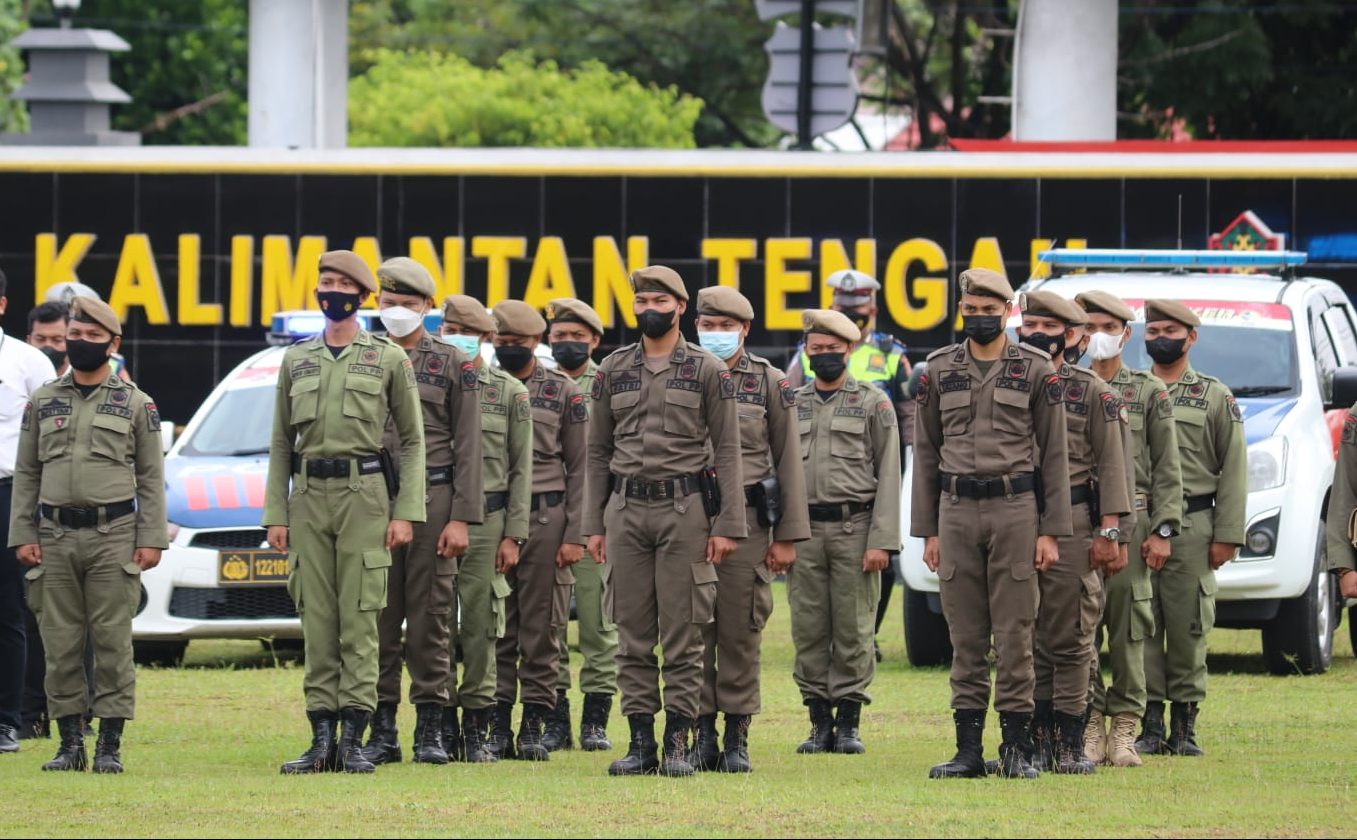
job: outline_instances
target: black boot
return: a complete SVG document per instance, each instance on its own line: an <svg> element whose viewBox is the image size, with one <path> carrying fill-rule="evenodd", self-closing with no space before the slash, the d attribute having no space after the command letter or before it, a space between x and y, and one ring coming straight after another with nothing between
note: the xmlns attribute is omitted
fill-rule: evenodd
<svg viewBox="0 0 1357 840"><path fill-rule="evenodd" d="M82 728L83 724L82 715L70 715L57 719L60 744L54 758L41 766L44 771L84 771L87 766L87 755L84 744Z"/></svg>
<svg viewBox="0 0 1357 840"><path fill-rule="evenodd" d="M362 745L363 734L369 723L372 714L368 710L357 707L348 707L340 710L340 735L338 747L339 757L339 769L346 773L374 773L375 765L364 756Z"/></svg>
<svg viewBox="0 0 1357 840"><path fill-rule="evenodd" d="M999 775L1012 778L1035 779L1041 774L1032 766L1027 757L1032 754L1031 731L1032 713L999 712L1002 741L999 750Z"/></svg>
<svg viewBox="0 0 1357 840"><path fill-rule="evenodd" d="M120 757L120 744L125 722L124 718L101 718L93 762L93 772L112 774L122 773L124 769Z"/></svg>
<svg viewBox="0 0 1357 840"><path fill-rule="evenodd" d="M493 708L493 717L489 737L486 743L486 748L498 759L514 759L514 733L512 729L512 703L497 702Z"/></svg>
<svg viewBox="0 0 1357 840"><path fill-rule="evenodd" d="M585 694L580 739L581 749L585 751L609 751L613 748L606 731L612 704L612 694Z"/></svg>
<svg viewBox="0 0 1357 840"><path fill-rule="evenodd" d="M716 724L716 713L704 715L700 715L697 719L692 749L691 760L695 769L705 771L717 771L721 756L719 740Z"/></svg>
<svg viewBox="0 0 1357 840"><path fill-rule="evenodd" d="M695 767L689 762L688 749L688 737L694 725L694 719L672 712L666 712L666 723L659 771L661 775L671 777L685 777L693 775Z"/></svg>
<svg viewBox="0 0 1357 840"><path fill-rule="evenodd" d="M721 756L719 769L724 772L733 773L748 773L753 771L748 752L748 732L753 718L749 715L733 715L728 712L725 716L724 751Z"/></svg>
<svg viewBox="0 0 1357 840"><path fill-rule="evenodd" d="M550 752L573 749L573 740L571 731L570 705L566 692L558 689L555 708L547 719L542 744Z"/></svg>
<svg viewBox="0 0 1357 840"><path fill-rule="evenodd" d="M951 761L933 766L928 774L931 779L948 778L982 778L987 774L983 755L983 734L987 710L973 710L959 709L954 711L957 753Z"/></svg>
<svg viewBox="0 0 1357 840"><path fill-rule="evenodd" d="M608 770L609 775L619 776L643 775L657 772L659 765L654 729L654 714L635 714L627 716L631 731L630 748L625 756L611 763Z"/></svg>
<svg viewBox="0 0 1357 840"><path fill-rule="evenodd" d="M1053 715L1057 740L1054 762L1047 767L1059 774L1087 775L1095 772L1095 765L1084 757L1084 734L1085 720L1083 715L1073 715L1055 711Z"/></svg>
<svg viewBox="0 0 1357 840"><path fill-rule="evenodd" d="M450 761L457 762L464 760L463 741L458 716L457 707L453 706L441 707L440 714L440 723L442 742L446 755Z"/></svg>
<svg viewBox="0 0 1357 840"><path fill-rule="evenodd" d="M859 727L861 702L843 700L837 704L837 713L834 724L834 731L833 752L840 754L865 754L865 747L859 736Z"/></svg>
<svg viewBox="0 0 1357 840"><path fill-rule="evenodd" d="M338 725L338 713L326 710L306 712L312 731L312 742L310 748L297 759L287 762L281 766L280 772L284 774L305 774L325 772L336 769L337 761L337 749L336 740Z"/></svg>
<svg viewBox="0 0 1357 840"><path fill-rule="evenodd" d="M490 708L481 709L463 709L462 740L463 760L469 763L493 763L499 759L489 748L486 733L490 725Z"/></svg>
<svg viewBox="0 0 1357 840"><path fill-rule="evenodd" d="M531 703L524 703L517 743L517 757L522 760L537 761L548 761L550 756L549 752L542 742L546 719L550 716L551 710L543 704Z"/></svg>
<svg viewBox="0 0 1357 840"><path fill-rule="evenodd" d="M832 707L827 700L813 698L805 701L809 714L811 729L807 739L798 746L796 752L800 754L815 754L832 752L834 747Z"/></svg>
<svg viewBox="0 0 1357 840"><path fill-rule="evenodd" d="M1174 702L1172 708L1170 734L1165 750L1172 755L1192 757L1204 756L1204 752L1195 742L1195 722L1200 707L1197 702L1179 703Z"/></svg>
<svg viewBox="0 0 1357 840"><path fill-rule="evenodd" d="M442 740L442 707L435 703L421 703L416 706L417 717L412 746L413 760L418 763L427 763L441 765L450 761Z"/></svg>
<svg viewBox="0 0 1357 840"><path fill-rule="evenodd" d="M1041 771L1054 769L1057 747L1057 736L1055 722L1053 700L1036 700L1032 721L1031 736L1033 750L1029 760L1033 767Z"/></svg>
<svg viewBox="0 0 1357 840"><path fill-rule="evenodd" d="M1137 753L1142 756L1161 754L1166 751L1165 738L1164 703L1160 701L1151 701L1147 703L1145 714L1142 721L1142 732L1135 745Z"/></svg>
<svg viewBox="0 0 1357 840"><path fill-rule="evenodd" d="M375 765L390 763L398 763L402 761L402 754L398 739L398 734L396 722L397 703L379 702L371 718L371 729L366 745L363 749L363 755L365 759Z"/></svg>

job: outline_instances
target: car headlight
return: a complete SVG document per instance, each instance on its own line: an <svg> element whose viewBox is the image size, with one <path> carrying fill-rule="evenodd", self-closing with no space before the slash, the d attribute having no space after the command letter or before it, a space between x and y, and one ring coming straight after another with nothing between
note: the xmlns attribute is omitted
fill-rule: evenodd
<svg viewBox="0 0 1357 840"><path fill-rule="evenodd" d="M1284 437L1274 436L1248 447L1248 492L1271 489L1281 486L1285 480L1287 453L1287 442Z"/></svg>

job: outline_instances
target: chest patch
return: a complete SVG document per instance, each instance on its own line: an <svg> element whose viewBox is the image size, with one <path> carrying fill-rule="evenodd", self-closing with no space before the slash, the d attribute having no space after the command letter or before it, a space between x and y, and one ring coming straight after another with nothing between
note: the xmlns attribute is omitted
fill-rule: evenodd
<svg viewBox="0 0 1357 840"><path fill-rule="evenodd" d="M639 375L631 371L622 370L616 373L611 377L610 388L610 393L615 394L641 390L642 385L641 380Z"/></svg>
<svg viewBox="0 0 1357 840"><path fill-rule="evenodd" d="M553 380L546 380L542 385L540 394L544 399L551 400L558 400L560 393L560 383Z"/></svg>
<svg viewBox="0 0 1357 840"><path fill-rule="evenodd" d="M943 375L939 382L939 391L943 394L970 390L972 386L970 377L964 371L952 371Z"/></svg>
<svg viewBox="0 0 1357 840"><path fill-rule="evenodd" d="M42 420L54 417L71 415L73 410L71 403L58 397L54 397L39 401L38 412L38 419ZM63 424L58 424L58 429Z"/></svg>
<svg viewBox="0 0 1357 840"><path fill-rule="evenodd" d="M1174 405L1177 406L1188 407L1204 411L1208 410L1209 404L1205 399L1197 399L1186 396L1175 398Z"/></svg>
<svg viewBox="0 0 1357 840"><path fill-rule="evenodd" d="M996 382L997 387L1023 392L1030 392L1031 386L1028 376L1030 362L1024 359L1007 361L1002 374Z"/></svg>

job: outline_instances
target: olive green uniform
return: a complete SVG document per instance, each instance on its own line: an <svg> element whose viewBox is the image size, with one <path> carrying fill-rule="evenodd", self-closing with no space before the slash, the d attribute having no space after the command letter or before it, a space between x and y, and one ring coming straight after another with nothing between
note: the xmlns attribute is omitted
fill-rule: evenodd
<svg viewBox="0 0 1357 840"><path fill-rule="evenodd" d="M1189 366L1178 381L1168 386L1173 405L1185 502L1181 533L1172 541L1172 553L1162 570L1151 572L1155 634L1145 649L1148 700L1181 703L1201 702L1205 698L1207 637L1214 624L1216 580L1209 563L1210 543L1244 544L1247 485L1247 453L1241 413L1230 390L1216 378L1198 373Z"/></svg>
<svg viewBox="0 0 1357 840"><path fill-rule="evenodd" d="M448 644L457 558L438 554L438 540L449 521L479 523L483 516L482 463L478 385L473 363L462 352L426 335L408 352L415 374L422 415L426 449L426 520L414 526L410 544L394 549L389 577L387 605L379 619L380 666L378 684L378 702L399 703L402 663L410 671L410 703L447 705L450 664ZM387 451L394 451L399 445L393 421L388 423L386 437Z"/></svg>
<svg viewBox="0 0 1357 840"><path fill-rule="evenodd" d="M1350 530L1354 513L1357 509L1357 405L1348 410L1345 417L1327 516L1326 530L1328 570L1340 576L1357 567L1357 559Z"/></svg>
<svg viewBox="0 0 1357 840"><path fill-rule="evenodd" d="M27 571L29 607L37 618L46 655L45 689L51 719L86 714L88 710L84 657L87 633L94 647L95 668L93 713L97 718L134 718L135 671L132 648L132 620L140 599L140 569L133 559L135 549L168 547L159 413L148 395L112 373L86 397L68 373L34 391L21 420L10 517L10 547L38 544L43 562ZM97 521L83 527L60 523L75 508L95 509ZM110 518L108 508L134 501L137 509Z"/></svg>
<svg viewBox="0 0 1357 840"><path fill-rule="evenodd" d="M875 674L874 637L876 608L880 594L880 572L863 572L864 552L875 548L888 553L899 550L900 441L894 408L883 391L850 376L826 399L817 394L815 379L794 392L810 525L810 539L798 546L797 560L788 574L788 597L796 655L793 675L804 701L871 703L868 689Z"/></svg>
<svg viewBox="0 0 1357 840"><path fill-rule="evenodd" d="M321 334L287 348L280 367L262 525L289 527L289 589L301 617L305 643L304 689L308 711L376 708L378 668L378 616L386 604L391 553L385 548L386 529L392 518L421 523L425 518L425 446L416 381L408 356L389 340L360 330L352 343L334 357ZM388 416L394 422L400 443L401 489L393 504L381 469L374 469ZM343 475L320 476L312 463L331 465L344 462Z"/></svg>

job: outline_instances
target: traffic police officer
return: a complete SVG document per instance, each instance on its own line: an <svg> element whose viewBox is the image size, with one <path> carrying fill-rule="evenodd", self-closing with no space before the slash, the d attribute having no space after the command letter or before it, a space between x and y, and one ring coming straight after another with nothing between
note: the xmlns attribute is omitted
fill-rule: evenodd
<svg viewBox="0 0 1357 840"><path fill-rule="evenodd" d="M1000 772L1005 776L1030 778L1038 773L1028 762L1034 685L1033 636L1040 587L1035 573L1049 569L1058 559L1057 539L1072 533L1063 386L1045 353L1008 340L1003 327L1011 312L1012 289L1003 276L987 269L970 269L960 275L960 308L967 340L931 353L928 370L918 384L911 534L925 538L924 561L939 576L942 602L954 652L950 676L958 752L952 761L932 767L931 778L985 776L982 735L991 692L988 657L992 642L998 663L993 699L1001 723Z"/></svg>
<svg viewBox="0 0 1357 840"><path fill-rule="evenodd" d="M871 701L868 691L876 669L872 646L874 610L880 596L880 573L900 544L899 509L900 480L898 428L890 401L876 386L856 380L848 371L849 356L861 330L841 312L807 309L803 314L804 348L816 377L794 393L811 532L788 576L788 597L796 655L793 675L809 713L812 731L796 752L861 754L866 750L859 736L860 706Z"/></svg>
<svg viewBox="0 0 1357 840"><path fill-rule="evenodd" d="M1137 316L1124 301L1105 291L1095 290L1078 294L1074 300L1087 311L1089 338L1088 349L1094 372L1111 386L1128 411L1134 469L1134 516L1128 523L1131 538L1127 568L1104 581L1104 616L1112 678L1110 686L1105 688L1096 656L1091 666L1092 706L1085 734L1085 753L1095 764L1105 759L1114 766L1129 767L1143 764L1135 748L1136 726L1146 712L1145 641L1155 633L1149 561L1161 566L1170 555L1170 540L1180 528L1183 492L1172 400L1164 383L1151 373L1125 367L1121 351L1131 334L1130 324ZM1104 715L1112 719L1110 740L1105 730Z"/></svg>
<svg viewBox="0 0 1357 840"><path fill-rule="evenodd" d="M1233 559L1244 540L1247 493L1247 457L1242 415L1230 389L1214 377L1199 373L1190 366L1189 353L1197 338L1198 315L1180 302L1171 300L1145 301L1146 350L1154 362L1152 372L1167 384L1173 405L1185 499L1180 534L1173 540L1171 554L1161 567L1151 563L1155 634L1145 649L1148 700L1142 735L1136 746L1140 753L1167 752L1174 755L1201 756L1195 737L1195 724L1200 702L1205 699L1207 636L1214 624L1216 583L1214 571ZM1164 701L1173 703L1169 738L1164 742Z"/></svg>
<svg viewBox="0 0 1357 840"><path fill-rule="evenodd" d="M1095 764L1084 760L1083 733L1095 636L1101 613L1102 573L1115 574L1121 566L1119 519L1131 511L1124 433L1129 418L1116 394L1090 370L1065 361L1079 351L1081 331L1088 317L1078 305L1052 292L1032 291L1019 297L1022 322L1019 332L1021 342L1048 353L1056 367L1061 405L1064 409L1069 450L1069 480L1073 535L1058 539L1060 560L1040 575L1040 604L1036 629L1034 739L1037 768L1063 773L1092 774Z"/></svg>
<svg viewBox="0 0 1357 840"><path fill-rule="evenodd" d="M424 329L424 318L433 303L436 289L428 269L406 256L386 260L378 269L380 317L391 340L407 352L416 375L426 446L426 521L414 526L412 542L392 550L387 604L379 619L379 654L378 701L364 755L375 764L401 761L396 722L403 663L410 669L410 701L418 710L413 749L415 762L448 763L447 746L442 741L442 709L447 705L450 668L448 643L456 561L466 551L468 523L481 521L483 504L479 400L473 362L457 350L433 339ZM385 443L389 452L399 447L394 423L387 423Z"/></svg>
<svg viewBox="0 0 1357 840"><path fill-rule="evenodd" d="M466 762L488 762L513 752L508 706L500 716L495 706L496 676L496 641L505 635L505 602L511 590L505 575L518 563L521 546L527 541L532 472L532 420L527 388L513 376L484 362L480 344L494 335L495 323L481 302L465 295L453 295L444 300L442 339L470 357L475 365L480 401L482 445L483 521L469 528L469 547L458 565L457 578L460 623L450 635L450 651L456 651L459 637L464 670L459 691L453 666L448 708L444 715L444 740L457 741L456 705L462 706L461 751ZM496 749L486 740L493 710L495 714Z"/></svg>
<svg viewBox="0 0 1357 840"><path fill-rule="evenodd" d="M617 691L617 631L609 616L605 615L604 602L611 566L585 551L580 562L573 567L579 650L581 654L580 689L584 696L580 730L580 747L586 751L610 750L612 746L606 731L614 695ZM584 302L569 297L549 301L546 311L551 351L561 370L575 382L588 408L591 402L593 382L598 366L591 357L602 339L603 326L598 314ZM567 626L562 626L558 640L561 655L556 706L543 738L543 744L550 750L572 747L569 701L567 695L571 682Z"/></svg>
<svg viewBox="0 0 1357 840"><path fill-rule="evenodd" d="M333 768L370 774L375 766L362 755L362 737L377 699L378 617L386 602L390 550L410 543L413 522L424 521L425 456L418 392L411 364L404 351L385 338L369 334L358 325L357 310L378 287L369 266L352 251L332 251L321 255L316 297L326 321L324 332L287 348L280 365L263 520L270 546L289 555L289 591L299 610L305 639L305 697L313 744L300 758L282 765L282 773L311 773ZM381 443L389 413L400 440L400 490L392 502L393 466ZM335 722L343 726L335 756Z"/></svg>
<svg viewBox="0 0 1357 840"><path fill-rule="evenodd" d="M584 489L588 409L574 382L567 375L540 365L534 354L548 325L535 309L521 301L505 300L493 309L497 330L494 342L500 366L528 388L533 421L533 470L529 537L520 554L520 561L508 574L511 591L506 603L506 632L497 644L497 709L513 706L521 684L523 711L517 742L517 757L529 760L547 760L550 752L542 742L545 724L556 704L559 660L558 636L568 623L570 591L574 583L572 568L579 562L583 548L580 526Z"/></svg>
<svg viewBox="0 0 1357 840"><path fill-rule="evenodd" d="M1357 599L1357 534L1354 530L1357 513L1357 406L1353 406L1345 416L1326 525L1328 569L1334 574L1341 596L1346 599Z"/></svg>
<svg viewBox="0 0 1357 840"><path fill-rule="evenodd" d="M620 348L601 363L593 388L584 528L591 554L613 563L614 618L619 630L618 664L623 707L632 731L629 753L608 768L611 775L633 775L657 771L668 776L691 776L687 739L700 708L703 651L702 626L715 620L718 575L715 567L734 551L735 541L747 535L734 378L718 358L682 338L678 324L689 297L681 277L669 267L651 266L633 272L630 279L642 342ZM657 758L653 718L661 706L656 640L663 652L665 726L663 763Z"/></svg>
<svg viewBox="0 0 1357 840"><path fill-rule="evenodd" d="M34 390L22 416L14 478L8 543L28 570L28 604L38 619L47 659L45 686L50 717L57 719L61 743L54 758L42 766L44 770L85 770L82 715L88 710L84 652L88 632L95 651L94 715L101 719L93 770L102 773L121 773L120 743L125 721L134 717L135 672L132 647L132 619L140 597L140 573L156 566L168 544L159 412L150 397L111 371L110 357L119 347L122 326L110 306L95 298L75 298L67 331L67 353L72 371Z"/></svg>

